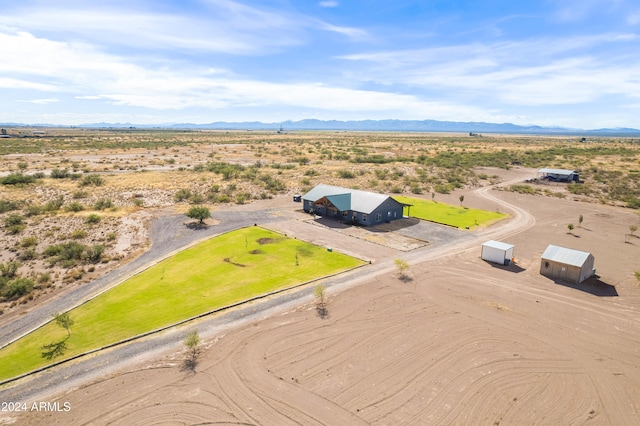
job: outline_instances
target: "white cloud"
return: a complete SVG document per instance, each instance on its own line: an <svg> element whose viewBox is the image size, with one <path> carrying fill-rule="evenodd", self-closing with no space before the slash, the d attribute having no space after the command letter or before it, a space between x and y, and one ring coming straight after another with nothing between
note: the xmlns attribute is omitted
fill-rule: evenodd
<svg viewBox="0 0 640 426"><path fill-rule="evenodd" d="M23 100L18 100L18 102L28 103L39 104L48 104L57 102L61 101L57 98L45 98L47 99L43 99Z"/></svg>

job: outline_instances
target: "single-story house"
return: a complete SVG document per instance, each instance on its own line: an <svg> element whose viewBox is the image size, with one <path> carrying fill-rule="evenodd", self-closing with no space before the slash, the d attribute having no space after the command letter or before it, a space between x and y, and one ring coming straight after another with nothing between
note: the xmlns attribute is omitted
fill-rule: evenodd
<svg viewBox="0 0 640 426"><path fill-rule="evenodd" d="M560 169L544 168L539 170L540 176L541 174L541 179L546 179L552 181L562 182L575 181L579 181L579 172L572 170Z"/></svg>
<svg viewBox="0 0 640 426"><path fill-rule="evenodd" d="M509 265L513 257L514 245L502 242L490 240L482 244L481 257L484 260L503 265Z"/></svg>
<svg viewBox="0 0 640 426"><path fill-rule="evenodd" d="M540 273L551 278L558 279L572 283L578 284L589 278L595 274L593 255L587 252L562 247L554 245L549 245L542 255Z"/></svg>
<svg viewBox="0 0 640 426"><path fill-rule="evenodd" d="M319 184L302 196L304 212L312 212L318 215L335 218L342 221L365 226L369 226L402 218L404 204L399 202L387 195L323 184Z"/></svg>

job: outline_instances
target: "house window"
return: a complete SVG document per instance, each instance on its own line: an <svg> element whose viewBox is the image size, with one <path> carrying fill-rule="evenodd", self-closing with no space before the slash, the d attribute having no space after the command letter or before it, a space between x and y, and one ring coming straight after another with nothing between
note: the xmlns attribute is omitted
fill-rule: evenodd
<svg viewBox="0 0 640 426"><path fill-rule="evenodd" d="M380 222L382 219L382 215L381 213L377 213L376 216L376 222Z"/></svg>
<svg viewBox="0 0 640 426"><path fill-rule="evenodd" d="M365 222L367 221L367 216L368 215L364 214L362 216L362 221Z"/></svg>
<svg viewBox="0 0 640 426"><path fill-rule="evenodd" d="M348 212L347 211L343 211L342 214L342 216L346 218L348 216Z"/></svg>

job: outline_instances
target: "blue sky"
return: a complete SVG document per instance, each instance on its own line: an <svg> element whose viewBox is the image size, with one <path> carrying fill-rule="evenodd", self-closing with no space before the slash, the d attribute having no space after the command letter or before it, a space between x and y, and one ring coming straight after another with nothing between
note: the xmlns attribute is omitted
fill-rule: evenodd
<svg viewBox="0 0 640 426"><path fill-rule="evenodd" d="M137 1L3 0L0 26L0 122L45 123L73 125L96 122L153 124L190 122L243 121L279 122L309 118L347 120L374 119L425 119L567 126L588 129L607 127L640 127L640 2L636 0L603 0L353 1L225 0Z"/></svg>

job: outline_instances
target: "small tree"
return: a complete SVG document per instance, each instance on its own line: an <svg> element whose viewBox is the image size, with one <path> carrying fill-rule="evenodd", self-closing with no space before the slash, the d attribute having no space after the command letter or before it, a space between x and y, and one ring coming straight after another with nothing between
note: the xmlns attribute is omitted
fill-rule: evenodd
<svg viewBox="0 0 640 426"><path fill-rule="evenodd" d="M72 326L73 326L75 322L73 318L70 316L69 312L64 312L66 313L57 313L53 315L56 324L67 331L68 335L67 339L68 338L70 337L70 330Z"/></svg>
<svg viewBox="0 0 640 426"><path fill-rule="evenodd" d="M197 364L197 357L199 352L199 348L200 340L197 330L194 330L185 337L184 342L185 346L187 350L187 357L184 361L184 368L191 371L194 371Z"/></svg>
<svg viewBox="0 0 640 426"><path fill-rule="evenodd" d="M630 225L629 228L631 235L633 236L636 231L637 231L638 227L637 225L633 224L634 225Z"/></svg>
<svg viewBox="0 0 640 426"><path fill-rule="evenodd" d="M583 215L581 214L579 217L579 226L580 228L582 224L584 219Z"/></svg>
<svg viewBox="0 0 640 426"><path fill-rule="evenodd" d="M464 195L460 195L459 197L460 205L462 206L464 199Z"/></svg>
<svg viewBox="0 0 640 426"><path fill-rule="evenodd" d="M202 224L206 218L210 217L210 211L207 207L201 206L195 206L190 208L188 212L187 211L186 216L192 219L196 219L199 220L199 223Z"/></svg>
<svg viewBox="0 0 640 426"><path fill-rule="evenodd" d="M570 223L570 224L567 225L568 230L569 228L569 233L572 233L573 228L574 230L574 225Z"/></svg>
<svg viewBox="0 0 640 426"><path fill-rule="evenodd" d="M395 259L394 262L398 270L399 274L401 280L406 280L410 277L405 273L407 272L409 268L409 264L405 261L401 259Z"/></svg>
<svg viewBox="0 0 640 426"><path fill-rule="evenodd" d="M325 318L328 312L327 309L326 301L325 297L326 289L324 285L320 283L314 289L314 296L316 297L317 301L316 309L318 314L321 318Z"/></svg>

